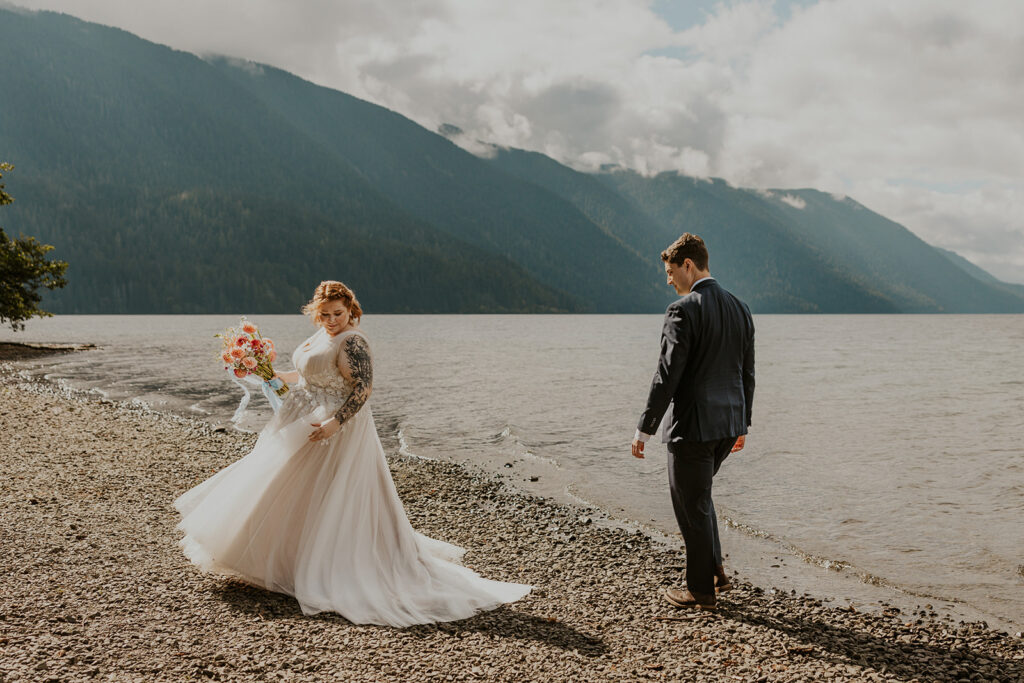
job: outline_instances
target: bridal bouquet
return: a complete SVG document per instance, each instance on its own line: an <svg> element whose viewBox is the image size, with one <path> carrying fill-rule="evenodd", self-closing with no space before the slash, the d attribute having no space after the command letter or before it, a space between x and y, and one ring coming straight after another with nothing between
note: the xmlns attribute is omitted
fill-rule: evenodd
<svg viewBox="0 0 1024 683"><path fill-rule="evenodd" d="M225 364L225 369L233 372L235 377L241 379L254 374L268 384L279 398L289 392L289 386L279 378L274 376L273 362L277 356L273 341L261 335L256 325L242 317L238 328L230 328L217 335L223 342L223 350L221 357Z"/></svg>

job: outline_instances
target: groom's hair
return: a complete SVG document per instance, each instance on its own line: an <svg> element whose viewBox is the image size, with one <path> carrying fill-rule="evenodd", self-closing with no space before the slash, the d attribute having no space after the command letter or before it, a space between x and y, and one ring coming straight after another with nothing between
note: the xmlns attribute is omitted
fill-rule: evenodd
<svg viewBox="0 0 1024 683"><path fill-rule="evenodd" d="M701 237L688 233L684 233L661 253L661 259L665 262L680 266L688 257L700 271L708 270L709 255L705 244Z"/></svg>

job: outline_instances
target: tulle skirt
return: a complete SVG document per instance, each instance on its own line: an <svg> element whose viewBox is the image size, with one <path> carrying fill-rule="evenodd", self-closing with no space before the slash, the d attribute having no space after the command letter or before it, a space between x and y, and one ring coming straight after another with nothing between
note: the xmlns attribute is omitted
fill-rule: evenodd
<svg viewBox="0 0 1024 683"><path fill-rule="evenodd" d="M527 585L489 580L455 563L464 551L453 545L415 533L397 495L369 407L365 407L326 442L309 442L310 424L327 418L326 409L314 405L302 388L296 388L260 435L253 451L179 497L174 503L182 518L178 528L186 534L181 543L187 557L205 571L230 576L260 587L294 596L306 615L332 610L354 623L402 626L457 620L519 599L531 591Z"/></svg>

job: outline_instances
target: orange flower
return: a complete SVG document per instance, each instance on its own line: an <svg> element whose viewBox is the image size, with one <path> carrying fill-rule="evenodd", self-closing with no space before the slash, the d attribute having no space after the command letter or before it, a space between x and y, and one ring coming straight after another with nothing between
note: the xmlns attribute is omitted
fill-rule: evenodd
<svg viewBox="0 0 1024 683"><path fill-rule="evenodd" d="M276 360L277 356L276 352L272 348L268 356L268 361L272 363Z"/></svg>
<svg viewBox="0 0 1024 683"><path fill-rule="evenodd" d="M250 322L245 321L242 326L243 331L249 334L256 334L257 330L256 326Z"/></svg>
<svg viewBox="0 0 1024 683"><path fill-rule="evenodd" d="M235 369L234 372L235 376L239 378L245 378L248 374L247 370L241 369Z"/></svg>
<svg viewBox="0 0 1024 683"><path fill-rule="evenodd" d="M235 360L239 360L245 357L245 352L242 348L235 347L230 350L229 355Z"/></svg>
<svg viewBox="0 0 1024 683"><path fill-rule="evenodd" d="M229 353L225 352L226 353L222 354L222 359L227 363L231 363L233 359L232 360L232 356Z"/></svg>
<svg viewBox="0 0 1024 683"><path fill-rule="evenodd" d="M242 360L242 363L247 369L252 370L256 368L258 363L253 357L247 357Z"/></svg>

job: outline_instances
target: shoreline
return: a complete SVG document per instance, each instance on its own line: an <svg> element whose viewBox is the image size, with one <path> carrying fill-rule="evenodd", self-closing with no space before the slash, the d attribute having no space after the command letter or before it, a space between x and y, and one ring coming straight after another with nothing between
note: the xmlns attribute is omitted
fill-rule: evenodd
<svg viewBox="0 0 1024 683"><path fill-rule="evenodd" d="M769 533L737 521L726 512L719 510L719 519L727 570L738 573L751 584L765 590L813 597L827 605L839 608L878 612L897 607L906 613L924 610L934 616L949 617L955 621L985 622L988 627L1013 633L1022 631L1021 625L987 612L961 600L917 591L884 577L874 575L853 564L814 556ZM452 462L499 481L517 491L583 510L597 522L634 532L638 531L669 549L682 551L683 543L674 518L653 519L643 522L627 508L620 508L618 513L582 496L562 469L545 458L502 455L470 461L442 457L441 462ZM399 452L411 453L407 443L402 439ZM664 496L668 497L668 487L665 481ZM382 433L381 437L386 443L388 436Z"/></svg>
<svg viewBox="0 0 1024 683"><path fill-rule="evenodd" d="M767 367L765 381L779 400L765 400L765 417L748 452L730 460L715 481L720 520L731 517L740 527L721 526L729 566L742 569L745 578L765 589L775 587L824 599L831 604L879 610L887 601L906 609L929 605L958 619L979 620L1014 633L1024 629L1024 596L1013 538L1018 497L989 508L994 495L1003 502L999 480L981 474L973 486L955 491L957 479L947 474L993 471L1003 450L1013 454L1012 434L985 420L1021 400L1004 384L1003 402L972 410L992 446L975 452L975 459L940 456L944 476L933 478L911 457L893 460L893 477L882 467L850 469L849 478L835 476L836 468L867 461L849 436L816 456L803 433L816 427L802 422L811 409L789 410L792 383L770 369L788 367L785 363ZM396 316L377 330L389 350L381 358L381 387L373 406L383 438L403 429L407 450L444 461L476 464L518 489L566 503L589 503L628 523L681 542L668 497L663 452L639 464L620 449L630 407L617 398L606 378L580 366L590 389L604 388L590 400L608 414L595 424L592 409L568 399L552 405L547 391L531 398L540 375L493 402L483 396L485 410L465 413L464 397L478 391L470 373L458 373L438 384L429 369L418 369L417 342L400 341L422 324ZM106 398L144 403L154 409L225 425L241 395L209 366L207 337L223 324L206 316L147 316L145 320L114 316L46 319L9 339L52 342L96 342L102 346L92 355L56 355L17 363L25 372ZM936 417L947 405L937 400L922 418L932 436L929 448L953 449L967 456L975 440L944 432L950 422ZM471 338L480 333L498 344L518 322L506 319L461 327ZM239 428L258 430L270 413L268 404L257 398ZM974 538L980 562L959 558L957 538ZM637 388L648 374L634 367L631 380L624 371L616 373L616 386ZM810 517L798 511L818 509L822 481L839 497ZM421 349L432 363L447 363L445 347L432 343ZM790 324L782 322L771 357L781 359ZM161 345L163 359L142 360L137 351L151 343ZM551 358L579 358L570 335ZM873 404L859 404L841 415L875 415ZM890 439L906 432L895 418L887 423ZM574 420L548 425L549 416L564 411ZM423 403L421 396L436 393L441 411ZM908 498L879 492L910 485ZM907 320L892 328L909 334L919 326ZM431 339L453 321L424 328ZM515 344L487 364L516 356ZM187 347L186 372L173 357ZM866 508L854 490L882 506ZM540 344L546 323L528 335ZM883 449L869 447L867 457L884 458ZM1020 472L1011 472L1006 485L1020 484ZM856 425L846 424L839 434L856 434ZM573 331L579 322L565 321L563 332ZM968 464L978 459L988 466L972 470ZM612 432L610 423L622 417L622 424ZM584 434L596 436L593 449ZM536 412L537 400L549 410ZM636 359L633 342L627 357ZM809 468L794 467L803 458ZM793 501L786 492L795 483ZM846 392L831 399L845 401Z"/></svg>
<svg viewBox="0 0 1024 683"><path fill-rule="evenodd" d="M69 353L92 350L99 347L91 343L73 344L60 344L56 343L0 341L0 363L7 362L30 360L49 355Z"/></svg>
<svg viewBox="0 0 1024 683"><path fill-rule="evenodd" d="M499 479L455 463L417 459L386 449L396 484L413 526L421 532L468 548L465 563L490 578L531 583L535 591L519 602L458 622L402 629L352 625L335 614L304 618L293 599L200 573L179 552L174 497L247 452L256 435L217 430L211 423L90 396L41 379L27 380L1 362L0 425L5 436L0 453L10 476L0 488L0 565L8 578L0 592L0 677L5 680L174 679L199 676L253 680L283 677L299 680L431 680L435 678L513 680L675 680L701 677L711 680L1015 680L1024 674L1024 639L982 625L892 608L872 613L826 606L820 600L760 588L739 577L714 614L674 609L660 598L663 588L682 584L683 553L636 530L601 522L599 511L565 505L514 490Z"/></svg>

